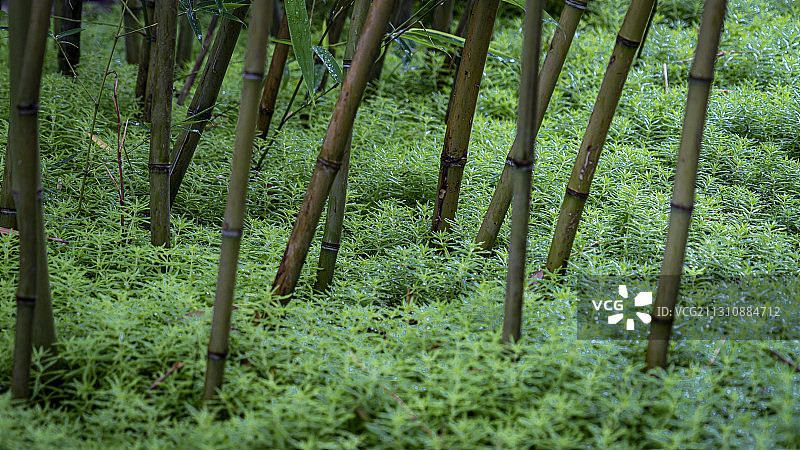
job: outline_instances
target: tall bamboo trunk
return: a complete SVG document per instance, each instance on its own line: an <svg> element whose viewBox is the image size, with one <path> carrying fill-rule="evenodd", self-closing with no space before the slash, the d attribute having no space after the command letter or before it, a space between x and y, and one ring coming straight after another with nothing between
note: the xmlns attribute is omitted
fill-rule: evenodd
<svg viewBox="0 0 800 450"><path fill-rule="evenodd" d="M141 60L141 40L142 32L137 30L141 29L140 20L142 5L140 0L123 0L123 7L126 8L125 23L125 40L126 60L128 64L139 64Z"/></svg>
<svg viewBox="0 0 800 450"><path fill-rule="evenodd" d="M538 133L570 47L578 24L586 6L586 1L576 0L568 0L559 20L559 24L556 28L545 60L539 75L539 83L534 131ZM476 242L485 251L493 246L510 205L512 196L511 157L518 138L510 151L498 183L476 238Z"/></svg>
<svg viewBox="0 0 800 450"><path fill-rule="evenodd" d="M273 11L273 6L271 0L254 0L253 5L253 12L248 34L248 40L243 73L242 94L236 132L234 152L232 160L225 219L222 230L222 241L214 307L214 313L207 357L207 367L203 398L206 402L215 396L223 381L224 367L228 352L228 344L233 298L240 246L246 209L246 200L252 148L258 111L258 96L264 76L264 69Z"/></svg>
<svg viewBox="0 0 800 450"><path fill-rule="evenodd" d="M440 172L431 229L436 232L449 230L450 222L455 216L463 173L467 160L467 151L481 80L490 42L499 0L477 0L471 13L470 24L463 50L464 58L460 63L452 93L452 106L447 118L447 123L440 163Z"/></svg>
<svg viewBox="0 0 800 450"><path fill-rule="evenodd" d="M437 6L434 12L432 23L432 29L448 33L450 32L451 24L453 16L454 0L445 0Z"/></svg>
<svg viewBox="0 0 800 450"><path fill-rule="evenodd" d="M210 118L242 26L239 21L223 18L193 98L187 112L188 129L182 130L175 142L170 158L172 162L170 172L170 200L174 203L182 182L206 125ZM231 11L232 15L242 21L246 16L249 6L244 6Z"/></svg>
<svg viewBox="0 0 800 450"><path fill-rule="evenodd" d="M390 14L390 24L392 25L387 24L386 33L390 32L394 28L398 28L411 18L414 4L414 0L396 0L393 11ZM377 80L380 76L382 72L386 54L388 47L384 47L383 52L380 53L377 61L373 64L368 82ZM391 44L388 42L387 46Z"/></svg>
<svg viewBox="0 0 800 450"><path fill-rule="evenodd" d="M643 50L647 40L648 35L653 23L654 17L657 11L658 5L658 1L656 0L653 5L642 40L642 42L639 47L637 55L637 59L641 60Z"/></svg>
<svg viewBox="0 0 800 450"><path fill-rule="evenodd" d="M49 348L55 341L55 331L50 300L42 201L42 186L38 126L39 97L41 78L52 0L34 0L26 7L20 7L20 1L9 4L10 25L15 45L24 43L24 53L22 67L18 69L18 91L11 119L15 122L12 153L14 160L14 194L19 213L18 219L20 228L19 261L20 265L18 286L16 294L17 312L11 391L14 399L26 399L29 394L29 383L32 348L36 346ZM30 16L25 38L18 34L17 24L26 19L24 13Z"/></svg>
<svg viewBox="0 0 800 450"><path fill-rule="evenodd" d="M669 342L685 256L685 251L691 220L691 214L694 204L696 177L709 96L714 75L714 67L725 16L727 0L707 0L704 7L695 54L688 79L689 83L681 138L677 161L668 232L652 318L646 358L646 368L666 367Z"/></svg>
<svg viewBox="0 0 800 450"><path fill-rule="evenodd" d="M81 27L81 17L83 0L56 0L54 9L55 17L53 23L53 34L57 36ZM58 64L59 72L63 75L75 77L80 59L80 31L59 38Z"/></svg>
<svg viewBox="0 0 800 450"><path fill-rule="evenodd" d="M219 15L213 15L209 24L209 26L203 40L201 49L195 61L195 63L177 99L177 104L182 106L191 89L195 79L201 68L212 42L212 39L219 19Z"/></svg>
<svg viewBox="0 0 800 450"><path fill-rule="evenodd" d="M342 165L335 177L328 200L328 207L319 260L319 269L314 290L321 293L327 290L332 280L341 239L346 201L347 181L350 162L350 149L352 138L352 129L346 143L342 158ZM369 8L371 0L357 0L354 5L347 42L344 54L344 70L346 75L357 45L360 32L364 25Z"/></svg>
<svg viewBox="0 0 800 450"><path fill-rule="evenodd" d="M143 0L144 7L142 10L143 23L145 27L141 49L140 58L135 89L135 97L137 98L142 109L142 114L144 119L149 122L150 118L149 109L149 104L147 100L147 88L150 77L150 73L151 49L155 40L154 11L155 2L152 0Z"/></svg>
<svg viewBox="0 0 800 450"><path fill-rule="evenodd" d="M393 0L376 0L370 9L351 64L350 70L345 78L308 187L281 262L273 286L277 296L287 296L293 293L333 181L340 168L347 141L351 133L356 113L372 67L376 60L392 8ZM290 299L286 297L280 301L286 305Z"/></svg>
<svg viewBox="0 0 800 450"><path fill-rule="evenodd" d="M290 46L286 44L277 43L274 48L270 65L268 71L260 102L257 128L259 137L263 139L267 137L269 130L271 121L275 111L275 106ZM289 40L288 16L284 14L280 27L277 38L283 40Z"/></svg>
<svg viewBox="0 0 800 450"><path fill-rule="evenodd" d="M466 0L464 7L459 17L459 20L453 35L460 37L465 38L468 28L472 10L474 6L475 0ZM461 51L456 51L446 55L443 61L440 71L439 81L444 79L443 74L450 73L459 65L461 58ZM450 107L448 105L448 117Z"/></svg>
<svg viewBox="0 0 800 450"><path fill-rule="evenodd" d="M505 343L518 341L521 336L522 307L525 283L525 273L531 192L531 179L536 160L535 143L538 130L537 124L538 70L539 64L543 0L527 0L524 27L519 100L519 108L516 140L518 145L513 147L509 160L512 170L514 208L512 212L511 237L508 260L508 271L505 298L502 338Z"/></svg>
<svg viewBox="0 0 800 450"><path fill-rule="evenodd" d="M151 118L153 98L153 93L158 75L158 65L157 61L158 47L157 37L158 33L158 20L157 13L158 9L155 1L145 0L145 9L149 18L151 23L150 32L150 47L148 67L145 89L144 102L144 122L151 122Z"/></svg>
<svg viewBox="0 0 800 450"><path fill-rule="evenodd" d="M194 33L185 14L179 18L179 32L176 46L175 59L176 66L183 67L189 62L191 58L192 44L195 39Z"/></svg>
<svg viewBox="0 0 800 450"><path fill-rule="evenodd" d="M177 27L177 0L159 0L157 3L156 18L158 22L154 64L151 68L154 75L150 152L149 162L150 182L150 221L151 243L158 246L170 247L170 144L171 114L172 110L175 46Z"/></svg>
<svg viewBox="0 0 800 450"><path fill-rule="evenodd" d="M641 40L654 0L632 0L619 33L602 82L598 96L591 115L568 183L550 248L546 267L549 272L563 272L566 268L583 209L589 194L590 187L605 140L623 89L631 64Z"/></svg>

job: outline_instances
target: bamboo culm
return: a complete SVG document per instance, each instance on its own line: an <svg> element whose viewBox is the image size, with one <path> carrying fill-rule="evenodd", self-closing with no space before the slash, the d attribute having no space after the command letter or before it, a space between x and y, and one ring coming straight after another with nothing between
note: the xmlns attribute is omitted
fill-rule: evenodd
<svg viewBox="0 0 800 450"><path fill-rule="evenodd" d="M145 10L150 21L149 35L150 41L150 47L148 69L144 94L144 122L151 122L151 117L153 97L153 91L157 76L158 71L157 60L157 52L158 44L157 39L159 18L157 16L156 2L149 0L145 0Z"/></svg>
<svg viewBox="0 0 800 450"><path fill-rule="evenodd" d="M326 291L333 279L333 275L340 245L346 201L347 181L350 162L350 150L352 138L352 130L347 140L342 158L342 164L334 180L328 200L328 206L320 253L317 277L314 288L317 293ZM354 54L360 33L366 19L371 0L356 0L354 6L344 55L345 71L349 70L348 66Z"/></svg>
<svg viewBox="0 0 800 450"><path fill-rule="evenodd" d="M665 249L652 317L646 357L646 370L666 367L670 336L684 262L686 246L694 203L698 165L710 91L714 75L714 67L725 16L727 0L706 0L704 7L695 54L688 79L689 83L681 138L676 166L674 188L671 203L671 210Z"/></svg>
<svg viewBox="0 0 800 450"><path fill-rule="evenodd" d="M145 114L147 88L147 84L149 79L150 55L155 30L152 24L154 2L151 0L144 0L145 7L141 9L144 26L142 44L140 50L140 58L135 89L135 96L138 100L140 107L142 108L143 116L149 120L149 114Z"/></svg>
<svg viewBox="0 0 800 450"><path fill-rule="evenodd" d="M521 336L522 307L525 283L525 273L531 192L531 180L536 158L535 151L535 143L538 130L537 124L538 70L539 64L543 0L527 0L524 26L521 75L519 93L519 108L516 139L518 145L514 146L509 160L512 166L513 198L514 205L512 212L511 237L508 260L508 272L505 296L502 338L505 343L518 341Z"/></svg>
<svg viewBox="0 0 800 450"><path fill-rule="evenodd" d="M554 32L548 52L539 74L538 91L536 112L535 133L539 130L565 61L579 22L586 6L586 1L570 0L566 4L560 16L559 23ZM511 169L512 154L517 143L517 139L508 154L507 160L476 238L476 243L484 250L490 249L494 244L511 202L512 194Z"/></svg>
<svg viewBox="0 0 800 450"><path fill-rule="evenodd" d="M654 0L632 0L621 27L600 88L599 93L582 140L566 190L547 259L546 268L549 273L562 273L566 268L585 203L588 197L591 184L603 146L634 57L641 40Z"/></svg>
<svg viewBox="0 0 800 450"><path fill-rule="evenodd" d="M285 305L289 302L289 295L293 293L328 195L336 174L340 168L347 141L351 133L357 110L366 86L371 69L377 58L394 0L376 0L370 9L351 64L350 70L345 78L304 198L276 276L273 286L275 294L282 297L281 303Z"/></svg>
<svg viewBox="0 0 800 450"><path fill-rule="evenodd" d="M448 231L457 209L462 176L467 160L467 149L482 76L499 2L499 0L475 0L475 5L471 13L470 23L463 51L464 56L459 66L452 94L451 106L448 116L443 148L440 161L440 170L432 224L432 232Z"/></svg>
<svg viewBox="0 0 800 450"><path fill-rule="evenodd" d="M263 139L267 137L269 130L271 121L275 111L275 107L280 86L290 47L288 44L277 43L274 48L270 65L268 71L266 81L263 90L259 107L259 113L257 127L259 137ZM289 40L288 16L284 14L280 24L277 38L283 40Z"/></svg>
<svg viewBox="0 0 800 450"><path fill-rule="evenodd" d="M219 15L213 15L209 24L209 26L202 43L201 49L195 61L195 63L177 99L177 104L182 106L201 68L210 47L219 18Z"/></svg>
<svg viewBox="0 0 800 450"><path fill-rule="evenodd" d="M140 18L142 7L140 0L124 0L124 6L126 9L126 13L124 21L125 25L125 42L126 60L128 64L139 64L141 60L141 40L142 33L136 30L141 29Z"/></svg>
<svg viewBox="0 0 800 450"><path fill-rule="evenodd" d="M83 1L71 0L56 0L54 9L56 17L53 21L53 32L54 36L58 36L69 31L81 28L81 18ZM59 72L63 75L73 77L78 76L76 72L80 61L80 31L65 35L58 39L59 52L57 56Z"/></svg>
<svg viewBox="0 0 800 450"><path fill-rule="evenodd" d="M150 224L151 244L158 246L170 247L170 142L171 117L172 107L175 46L177 29L177 0L160 0L157 4L156 17L158 21L156 45L151 69L155 77L152 92L151 136L149 162L150 186Z"/></svg>
<svg viewBox="0 0 800 450"><path fill-rule="evenodd" d="M26 399L29 394L29 383L32 347L51 346L55 340L55 331L50 301L42 202L42 184L38 125L39 97L42 72L52 0L33 0L28 6L28 11L24 7L17 9L22 2L11 2L9 11L11 30L15 43L24 43L23 62L18 71L18 90L12 118L15 122L12 154L14 158L14 196L18 209L18 220L20 229L19 246L19 280L16 294L17 314L11 388L12 399ZM23 20L29 21L25 38L16 33L20 30L15 26ZM23 15L28 14L29 20Z"/></svg>
<svg viewBox="0 0 800 450"><path fill-rule="evenodd" d="M171 202L175 201L183 180L206 125L209 121L242 26L239 21L223 18L220 25L196 90L187 112L188 129L182 130L176 140L170 156L171 163L170 176L170 196ZM249 6L244 6L231 11L232 15L242 21L246 16Z"/></svg>
<svg viewBox="0 0 800 450"><path fill-rule="evenodd" d="M228 343L237 267L246 209L247 189L258 110L258 96L264 76L264 69L273 11L273 6L271 0L254 0L251 22L249 28L243 75L242 94L236 131L224 224L222 230L222 240L211 333L208 348L206 376L203 397L204 402L212 399L222 386L225 362L228 354Z"/></svg>
<svg viewBox="0 0 800 450"><path fill-rule="evenodd" d="M175 61L176 67L184 67L191 58L192 44L196 38L187 18L185 15L179 18L179 30L175 53Z"/></svg>

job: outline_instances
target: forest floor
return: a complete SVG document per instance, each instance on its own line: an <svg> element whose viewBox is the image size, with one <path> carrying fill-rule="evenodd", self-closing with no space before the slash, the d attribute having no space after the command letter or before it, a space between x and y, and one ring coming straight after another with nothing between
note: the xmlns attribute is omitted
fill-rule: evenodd
<svg viewBox="0 0 800 450"><path fill-rule="evenodd" d="M472 134L458 214L448 237L429 234L449 89L433 86L436 67L421 49L405 60L399 45L390 53L381 79L363 101L356 121L344 238L332 291L322 296L311 293L321 230L309 254L295 298L285 309L271 306L270 289L332 110L334 94L315 103L307 119L289 120L271 147L259 141L254 154L267 153L263 169L251 176L248 217L241 252L229 361L219 401L205 409L200 406L227 183L239 98L245 37L241 38L215 111L172 211L172 248L153 248L146 228L148 136L136 121L133 91L137 68L125 64L121 42L110 67L119 75L118 94L123 123L129 120L123 165L125 197L122 207L117 189L116 120L109 79L95 133L108 147L94 145L82 210L77 206L86 154L87 128L114 33L118 10L87 15L79 79L71 80L56 74L55 49L49 46L43 83L40 122L47 235L52 289L59 343L58 360L36 353L31 404L13 407L8 393L14 336L17 236L0 235L0 448L86 447L237 448L491 447L496 448L680 447L800 448L800 373L786 361L800 361L800 330L788 312L765 336L740 329L706 340L676 339L671 347L668 371L644 375L644 339L578 339L578 275L644 279L658 273L667 228L672 180L701 2L662 1L640 62L632 69L600 162L565 280L540 281L526 292L522 340L509 348L500 343L509 226L505 224L493 253L481 256L472 243L514 136L519 65L491 58L487 64ZM731 0L710 103L685 269L682 304L700 305L721 280L740 279L795 284L788 294L748 297L759 306L793 305L800 259L800 2ZM588 15L580 27L539 135L530 228L528 274L542 269L564 190L626 5L617 0ZM520 52L521 12L503 5L492 46L512 55ZM7 70L0 71L0 142L6 141L8 109ZM277 108L283 109L300 70L292 62ZM0 67L7 67L7 32L0 32ZM435 250L428 243L441 238L451 243L446 253ZM175 136L187 109L175 106ZM555 25L546 24L544 41L548 43Z"/></svg>

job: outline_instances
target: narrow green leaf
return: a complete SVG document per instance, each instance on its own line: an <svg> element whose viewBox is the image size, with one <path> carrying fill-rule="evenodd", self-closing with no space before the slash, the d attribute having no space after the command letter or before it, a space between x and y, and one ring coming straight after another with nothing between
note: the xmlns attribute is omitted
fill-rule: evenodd
<svg viewBox="0 0 800 450"><path fill-rule="evenodd" d="M326 48L318 46L312 46L313 51L317 54L330 74L333 80L337 83L342 83L343 73L342 69L334 57Z"/></svg>
<svg viewBox="0 0 800 450"><path fill-rule="evenodd" d="M314 69L311 39L311 34L305 0L286 0L285 4L285 8L288 20L289 30L295 56L300 66L303 80L309 95L313 97L314 85Z"/></svg>
<svg viewBox="0 0 800 450"><path fill-rule="evenodd" d="M505 2L512 5L516 6L524 11L525 9L525 1L523 0L502 0Z"/></svg>
<svg viewBox="0 0 800 450"><path fill-rule="evenodd" d="M187 19L194 35L198 41L202 43L202 33L200 29L200 25L196 13L195 15L196 6L192 0L181 0L180 5L181 9L185 12Z"/></svg>
<svg viewBox="0 0 800 450"><path fill-rule="evenodd" d="M57 35L58 36L54 36L59 40L64 37L78 33L86 29L84 28L73 28Z"/></svg>
<svg viewBox="0 0 800 450"><path fill-rule="evenodd" d="M463 48L465 39L461 37L447 33L430 29L412 28L401 34L400 37L424 46L442 51L448 51L448 46L454 46ZM518 59L490 45L489 51L489 55L502 62L513 63L518 61Z"/></svg>

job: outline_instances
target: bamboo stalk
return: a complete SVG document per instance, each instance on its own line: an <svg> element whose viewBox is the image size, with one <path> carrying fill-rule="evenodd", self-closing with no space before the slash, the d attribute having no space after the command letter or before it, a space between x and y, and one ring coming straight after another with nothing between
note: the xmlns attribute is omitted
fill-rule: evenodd
<svg viewBox="0 0 800 450"><path fill-rule="evenodd" d="M641 40L654 0L632 0L620 30L601 85L599 93L590 118L568 183L550 248L546 267L549 272L563 272L566 268L583 209L589 194L590 187L604 143L624 86L631 64Z"/></svg>
<svg viewBox="0 0 800 450"><path fill-rule="evenodd" d="M517 129L517 145L512 148L512 153L509 159L512 172L514 206L512 213L511 236L508 260L508 272L504 308L504 317L502 339L506 343L520 340L525 277L532 172L536 163L535 143L538 130L537 99L539 78L537 73L539 64L543 0L527 0L524 27Z"/></svg>
<svg viewBox="0 0 800 450"><path fill-rule="evenodd" d="M653 22L654 17L657 11L658 5L658 1L656 0L653 5L644 33L641 44L639 47L637 55L637 60L641 60L643 50Z"/></svg>
<svg viewBox="0 0 800 450"><path fill-rule="evenodd" d="M218 15L213 15L209 24L208 29L204 37L201 49L195 61L195 63L177 99L177 104L182 106L189 93L198 73L199 73L206 56L211 45L212 41L219 17Z"/></svg>
<svg viewBox="0 0 800 450"><path fill-rule="evenodd" d="M181 184L206 125L210 118L242 26L240 22L223 17L196 90L187 112L188 129L182 130L176 140L170 156L171 161L170 178L170 196L171 202L175 201ZM249 6L243 6L231 11L232 15L242 21L246 16Z"/></svg>
<svg viewBox="0 0 800 450"><path fill-rule="evenodd" d="M669 226L651 323L646 358L646 370L666 366L669 342L685 256L685 251L694 203L697 170L710 91L714 75L714 67L724 20L727 0L706 0L704 7L695 54L689 76L689 83L681 138L676 167Z"/></svg>
<svg viewBox="0 0 800 450"><path fill-rule="evenodd" d="M158 76L157 50L158 46L157 38L158 32L158 24L159 18L157 17L158 11L156 2L153 0L145 0L145 10L151 22L150 31L150 47L148 69L144 94L144 111L143 118L145 122L151 122L151 118L153 97L153 92Z"/></svg>
<svg viewBox="0 0 800 450"><path fill-rule="evenodd" d="M347 181L350 162L350 149L352 138L352 129L347 139L342 157L342 165L335 177L328 200L328 208L320 253L317 277L314 289L317 293L326 291L332 281L341 238L346 201ZM349 71L349 64L353 57L361 30L364 25L369 8L371 0L355 0L344 56L344 75Z"/></svg>
<svg viewBox="0 0 800 450"><path fill-rule="evenodd" d="M175 53L175 62L176 66L181 67L185 66L187 62L191 59L192 44L195 39L194 33L186 16L185 15L179 18L179 31Z"/></svg>
<svg viewBox="0 0 800 450"><path fill-rule="evenodd" d="M454 0L444 0L435 9L431 26L435 30L441 31L446 33L450 33L451 24L453 16Z"/></svg>
<svg viewBox="0 0 800 450"><path fill-rule="evenodd" d="M23 63L19 73L14 119L17 123L13 140L15 148L12 152L14 156L14 195L19 211L19 257L20 261L19 280L16 295L17 311L11 391L13 399L26 399L29 395L29 383L32 348L47 330L36 330L36 326L48 326L54 331L52 311L48 295L43 296L41 279L47 273L41 274L41 263L46 264L46 243L43 224L41 166L39 151L38 118L40 85L52 0L33 0L29 6L29 23L24 43ZM23 19L24 8L15 10L21 2L11 2L9 14L13 24ZM12 24L11 32L15 33L19 30ZM44 297L48 304L38 304ZM20 44L20 35L13 37Z"/></svg>
<svg viewBox="0 0 800 450"><path fill-rule="evenodd" d="M275 111L275 107L278 94L290 46L286 44L276 43L274 48L270 65L268 71L260 102L257 128L259 137L265 140L268 134L271 121ZM284 14L280 26L277 38L283 40L289 40L288 16Z"/></svg>
<svg viewBox="0 0 800 450"><path fill-rule="evenodd" d="M123 0L123 6L126 10L125 20L125 40L126 60L128 64L139 64L141 60L141 33L135 30L141 28L139 20L142 8L141 0Z"/></svg>
<svg viewBox="0 0 800 450"><path fill-rule="evenodd" d="M151 243L157 246L170 247L170 143L171 115L172 109L175 48L177 29L177 0L159 0L156 5L156 17L158 22L154 64L151 71L155 76L153 88L151 136L149 162L150 186L150 221Z"/></svg>
<svg viewBox="0 0 800 450"><path fill-rule="evenodd" d="M533 126L536 134L541 126L543 119L556 85L579 22L586 6L586 0L568 0L563 10L551 41L549 49L539 75L538 91L536 113L536 120ZM494 244L510 205L512 196L511 157L517 142L516 138L507 160L476 238L476 242L484 250L490 249Z"/></svg>
<svg viewBox="0 0 800 450"><path fill-rule="evenodd" d="M12 140L16 132L17 121L15 117L16 113L16 102L21 68L23 62L25 41L28 30L30 11L30 2L16 2L14 6L9 5L8 18L9 76L10 115L9 119L7 143L4 162L4 173L2 185L0 192L0 226L7 228L17 228L17 214L12 193L13 189L13 163L16 159L12 152L13 144Z"/></svg>
<svg viewBox="0 0 800 450"><path fill-rule="evenodd" d="M145 28L144 35L141 47L139 64L135 89L135 96L138 100L142 108L144 117L149 120L149 115L145 109L146 105L147 82L149 78L150 56L152 43L155 39L154 35L155 29L152 24L154 5L154 0L143 0L145 7L141 10Z"/></svg>
<svg viewBox="0 0 800 450"><path fill-rule="evenodd" d="M208 349L207 366L203 400L207 401L215 396L223 381L224 367L228 352L228 342L235 282L243 224L246 212L247 189L258 110L258 96L264 76L264 69L273 11L273 6L271 0L254 0L243 73L242 94L236 131L234 154L232 159L225 219L222 229L222 242L211 333Z"/></svg>
<svg viewBox="0 0 800 450"><path fill-rule="evenodd" d="M471 16L471 12L474 6L475 0L466 0L454 33L455 36L465 38ZM448 73L459 65L461 58L459 50L446 55L443 61L442 66L439 71L440 74ZM447 116L449 116L449 112L450 106L448 106L448 112Z"/></svg>
<svg viewBox="0 0 800 450"><path fill-rule="evenodd" d="M292 294L296 285L316 228L336 174L340 168L348 137L351 133L356 113L372 67L376 60L392 8L393 0L376 0L370 9L348 73L343 82L342 87L300 210L277 273L273 286L276 296L287 296ZM288 303L289 298L285 297L281 301L284 305Z"/></svg>
<svg viewBox="0 0 800 450"><path fill-rule="evenodd" d="M56 0L54 11L56 16L53 21L53 34L57 37L61 34L81 27L82 0ZM73 77L77 76L75 71L80 61L80 31L59 38L61 48L57 55L59 72L63 75Z"/></svg>
<svg viewBox="0 0 800 450"><path fill-rule="evenodd" d="M452 94L452 107L448 116L443 149L440 162L440 171L431 230L435 232L448 230L457 210L461 181L467 160L467 151L479 89L498 6L500 0L477 0L471 14L470 23L463 51L464 57L459 66Z"/></svg>

